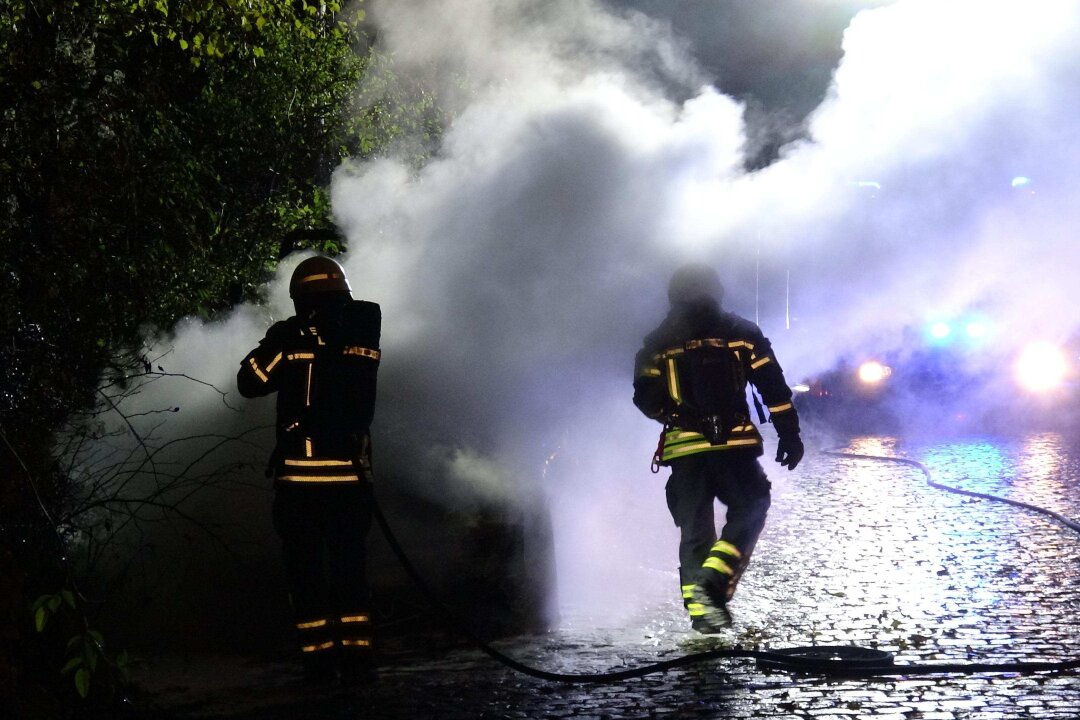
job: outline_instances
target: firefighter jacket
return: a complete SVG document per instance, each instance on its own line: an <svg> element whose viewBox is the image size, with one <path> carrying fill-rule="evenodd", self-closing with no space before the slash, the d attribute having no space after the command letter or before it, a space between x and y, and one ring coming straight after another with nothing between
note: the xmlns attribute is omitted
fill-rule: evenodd
<svg viewBox="0 0 1080 720"><path fill-rule="evenodd" d="M245 398L277 393L276 446L270 463L277 483L359 483L364 468L355 466L358 459L366 466L368 454L368 430L374 415L381 321L380 307L374 303L350 300L304 321L295 316L272 325L261 343L243 359L237 378L238 389Z"/></svg>
<svg viewBox="0 0 1080 720"><path fill-rule="evenodd" d="M790 390L768 340L755 324L737 315L720 310L713 302L690 305L676 305L656 330L647 336L635 360L634 403L643 413L665 424L658 460L663 464L696 453L744 448L762 454L762 436L751 420L746 394L746 385L749 381L758 391L771 416L771 421L780 435L798 434L799 425ZM687 373L688 361L702 350L712 354L704 359L703 374ZM703 400L702 383L710 385L714 397L722 390L727 400ZM697 407L691 399L697 394Z"/></svg>

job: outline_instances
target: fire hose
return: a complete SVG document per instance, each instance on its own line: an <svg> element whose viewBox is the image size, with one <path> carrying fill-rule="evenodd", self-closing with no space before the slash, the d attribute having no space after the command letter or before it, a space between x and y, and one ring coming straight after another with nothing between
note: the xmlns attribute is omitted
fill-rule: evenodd
<svg viewBox="0 0 1080 720"><path fill-rule="evenodd" d="M768 650L756 650L737 647L712 649L627 669L595 673L557 673L529 666L501 652L469 630L445 604L417 570L394 535L368 482L368 489L374 516L392 551L414 583L431 604L441 612L451 627L490 657L517 672L543 680L576 684L616 682L722 658L754 659L760 669L810 673L829 677L862 678L948 674L1026 673L1074 670L1080 668L1080 658L1052 661L1029 661L895 664L891 654L882 650L840 645L819 645ZM832 449L822 453L835 457L902 464L918 469L925 477L930 487L952 493L1004 503L1045 515L1080 534L1080 524L1056 512L1020 501L943 485L933 480L932 472L922 463L906 458L848 453Z"/></svg>

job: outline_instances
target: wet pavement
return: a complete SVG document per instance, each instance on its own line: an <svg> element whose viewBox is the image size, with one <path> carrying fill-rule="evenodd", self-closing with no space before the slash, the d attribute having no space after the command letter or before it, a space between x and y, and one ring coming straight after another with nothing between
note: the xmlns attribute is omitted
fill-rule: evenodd
<svg viewBox="0 0 1080 720"><path fill-rule="evenodd" d="M1036 512L932 489L916 469L894 464L836 458L812 450L795 473L770 472L775 485L771 518L732 606L737 621L726 635L706 638L691 632L675 594L675 568L637 567L642 592L634 610L616 617L565 606L558 631L497 641L494 646L521 662L558 673L595 673L641 666L694 652L734 646L759 650L812 645L851 645L891 652L897 664L1051 661L1080 658L1080 535ZM1080 672L915 675L857 679L760 669L752 659L721 659L614 683L582 685L539 680L514 672L453 637L396 633L386 640L378 682L354 688L306 686L287 657L174 656L148 659L136 677L141 690L134 703L144 714L164 718L749 718L1007 720L1014 718L1080 718ZM1080 449L1059 434L1047 433L1011 440L972 438L916 443L876 437L856 438L846 445L851 452L903 456L926 463L937 482L1039 505L1080 520Z"/></svg>

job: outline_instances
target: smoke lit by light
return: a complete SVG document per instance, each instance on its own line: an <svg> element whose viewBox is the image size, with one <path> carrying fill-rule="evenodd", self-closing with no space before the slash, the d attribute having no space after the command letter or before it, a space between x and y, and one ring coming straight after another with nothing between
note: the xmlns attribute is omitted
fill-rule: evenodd
<svg viewBox="0 0 1080 720"><path fill-rule="evenodd" d="M979 339L985 337L988 331L987 325L981 321L971 321L966 325L965 330L968 337L975 339Z"/></svg>
<svg viewBox="0 0 1080 720"><path fill-rule="evenodd" d="M858 368L857 374L860 381L868 385L874 385L880 383L891 375L891 368L876 361L867 361Z"/></svg>
<svg viewBox="0 0 1080 720"><path fill-rule="evenodd" d="M929 331L932 338L939 340L943 340L949 337L952 331L951 327L948 323L942 322L938 322L933 324L932 324Z"/></svg>
<svg viewBox="0 0 1080 720"><path fill-rule="evenodd" d="M995 338L1066 337L1077 329L1076 315L1049 309L1080 307L1077 180L1080 151L1079 3L1047 0L1034 12L1026 3L908 0L857 14L844 37L844 54L825 99L768 167L746 170L747 107L714 87L665 21L586 0L383 0L369 3L380 45L395 73L426 84L453 117L433 158L421 168L392 154L339 168L331 186L335 220L349 241L344 263L356 296L383 304L384 350L374 437L380 472L439 502L466 502L470 493L499 497L544 493L550 500L563 591L571 600L615 600L638 589L640 566L674 574L676 533L665 508L664 478L648 471L659 428L632 407L631 365L642 338L666 313L665 285L673 268L688 259L716 264L727 286L726 307L759 321L792 383L832 367L844 354L880 357L903 342L900 329L922 336L927 317L960 317L967 309L988 307ZM297 259L289 257L268 289L269 309L241 308L224 323L186 322L177 327L167 368L231 390L237 362L273 320L290 314L286 280ZM272 425L272 402L249 402L230 410L212 393L205 402L185 404L180 431ZM1060 381L1062 362L1045 348L1025 354L1016 371L1036 388ZM132 399L131 412L154 412L176 391L162 385ZM1038 179L1038 196L1005 185L1019 168ZM865 381L881 383L891 371L880 363L865 367ZM1015 176L1012 187L1028 187L1028 176Z"/></svg>

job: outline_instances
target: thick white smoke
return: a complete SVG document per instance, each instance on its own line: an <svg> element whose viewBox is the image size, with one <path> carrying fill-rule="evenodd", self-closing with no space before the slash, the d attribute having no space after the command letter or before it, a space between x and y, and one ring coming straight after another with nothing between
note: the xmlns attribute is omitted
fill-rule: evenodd
<svg viewBox="0 0 1080 720"><path fill-rule="evenodd" d="M417 173L392 158L341 167L333 181L333 208L351 248L344 261L357 296L383 304L385 346L375 433L378 462L388 476L434 498L460 503L516 503L527 516L550 504L564 602L579 604L624 597L644 584L642 573L674 569L676 532L664 508L663 480L647 470L658 431L630 405L632 357L642 337L667 311L664 289L672 268L689 259L714 262L728 283L728 307L760 320L792 382L826 368L844 351L938 312L991 311L1013 333L1058 339L1078 326L1075 172L1080 145L1079 7L1071 1L1017 2L906 0L857 15L844 38L844 55L827 98L810 119L806 139L786 147L779 160L762 171L745 172L743 108L708 85L682 43L659 22L584 0L389 0L371 4L380 43L402 72L435 84L454 117L436 157ZM237 363L264 329L245 309L226 326L182 326L168 367L229 386ZM275 314L288 314L283 287L291 262L275 284ZM212 427L231 415L208 405L197 420ZM209 354L194 351L210 334L225 340Z"/></svg>
<svg viewBox="0 0 1080 720"><path fill-rule="evenodd" d="M730 306L752 315L758 307L792 381L828 367L840 352L938 312L990 311L1014 329L1060 336L1077 323L1075 286L1069 279L1079 253L1072 237L1071 172L1077 151L1077 9L1073 3L934 2L915 0L859 14L845 36L844 57L827 98L810 120L807 140L786 147L782 159L761 172L744 173L742 107L709 87L684 92L700 75L662 25L586 2L394 2L374 5L373 16L401 70L454 81L442 91L461 106L437 158L414 177L394 160L343 167L334 180L334 212L351 241L348 268L362 291L385 305L388 383L380 413L397 417L420 447L445 444L496 458L528 487L540 482L541 461L554 454L545 485L554 506L560 565L587 569L606 588L629 562L673 562L674 547L653 538L671 536L660 485L646 470L656 431L630 405L630 361L639 340L665 311L663 287L672 266L687 259L708 259L728 274ZM756 299L744 268L756 253L766 294ZM792 332L783 323L789 273ZM1022 192L1011 185L1018 175L1034 179ZM621 517L636 502L649 512Z"/></svg>

